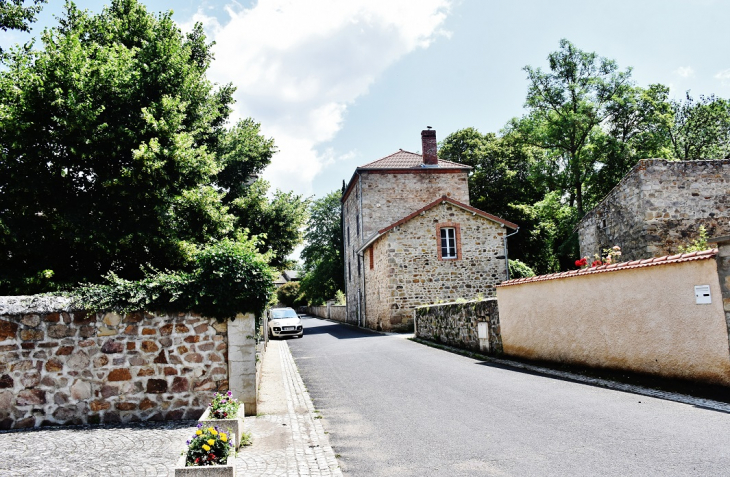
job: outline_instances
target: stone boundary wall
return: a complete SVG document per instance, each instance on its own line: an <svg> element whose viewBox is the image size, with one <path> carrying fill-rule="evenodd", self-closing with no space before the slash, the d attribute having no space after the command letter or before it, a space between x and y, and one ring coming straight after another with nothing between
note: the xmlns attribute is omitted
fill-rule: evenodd
<svg viewBox="0 0 730 477"><path fill-rule="evenodd" d="M502 354L499 310L497 300L493 298L485 300L431 305L418 307L414 311L415 333L416 337L440 343L459 348L495 354ZM486 339L479 339L478 327L480 322L486 323L487 333Z"/></svg>
<svg viewBox="0 0 730 477"><path fill-rule="evenodd" d="M347 309L346 305L328 305L324 306L308 306L308 313L315 316L327 319L329 319L341 322L346 322L347 314Z"/></svg>
<svg viewBox="0 0 730 477"><path fill-rule="evenodd" d="M322 318L327 318L327 307L325 306L309 306L308 309L308 314L309 314Z"/></svg>
<svg viewBox="0 0 730 477"><path fill-rule="evenodd" d="M622 248L622 260L634 260L678 253L678 247L687 245L699 236L699 226L704 225L710 237L730 234L730 186L727 178L730 174L730 159L716 160L671 161L660 159L644 159L639 162L592 211L588 212L576 226L579 236L581 255L592 258L594 254L616 245Z"/></svg>
<svg viewBox="0 0 730 477"><path fill-rule="evenodd" d="M160 315L139 312L122 315L114 313L90 313L71 309L69 299L55 297L0 297L0 429L26 428L50 425L66 425L190 419L198 419L215 392L227 390L229 385L227 324L193 314Z"/></svg>

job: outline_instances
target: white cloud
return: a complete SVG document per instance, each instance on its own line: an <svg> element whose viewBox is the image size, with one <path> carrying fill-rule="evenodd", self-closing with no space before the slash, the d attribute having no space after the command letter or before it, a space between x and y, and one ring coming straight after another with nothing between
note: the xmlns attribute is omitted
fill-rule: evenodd
<svg viewBox="0 0 730 477"><path fill-rule="evenodd" d="M683 78L688 78L692 77L696 74L691 66L685 66L687 67L682 66L675 70L674 73Z"/></svg>
<svg viewBox="0 0 730 477"><path fill-rule="evenodd" d="M719 72L713 76L715 78L720 80L722 85L725 86L730 86L730 68Z"/></svg>
<svg viewBox="0 0 730 477"><path fill-rule="evenodd" d="M236 4L226 6L230 20L223 25L201 8L191 22L181 25L184 30L191 28L192 22L201 21L216 44L214 51L216 57L208 77L219 83L231 82L237 87L234 117L252 117L261 123L264 133L275 138L279 151L264 175L274 186L307 194L311 193L311 181L327 164L339 159L333 151L317 152L342 129L348 105L365 93L382 72L402 57L418 48L425 48L440 35L448 35L440 29L448 13L450 0L338 0L260 0L253 8L245 9Z"/></svg>

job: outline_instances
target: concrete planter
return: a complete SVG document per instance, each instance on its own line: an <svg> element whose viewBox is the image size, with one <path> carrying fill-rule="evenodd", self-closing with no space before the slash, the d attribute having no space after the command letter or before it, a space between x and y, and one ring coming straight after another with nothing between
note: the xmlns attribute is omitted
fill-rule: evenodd
<svg viewBox="0 0 730 477"><path fill-rule="evenodd" d="M185 460L186 456L182 455L177 464L174 474L175 477L235 477L235 458L233 453L227 458L227 464L218 466L201 466L185 467Z"/></svg>
<svg viewBox="0 0 730 477"><path fill-rule="evenodd" d="M199 422L203 424L203 427L217 427L230 435L235 437L234 441L235 449L238 450L243 434L244 407L243 404L239 408L238 417L233 419L216 419L211 417L211 410L208 406L203 415L199 418Z"/></svg>

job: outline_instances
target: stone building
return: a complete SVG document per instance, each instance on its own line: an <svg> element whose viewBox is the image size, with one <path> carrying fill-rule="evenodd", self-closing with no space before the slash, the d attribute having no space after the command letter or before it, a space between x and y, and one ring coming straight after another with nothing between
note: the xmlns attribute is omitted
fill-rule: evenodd
<svg viewBox="0 0 730 477"><path fill-rule="evenodd" d="M676 254L680 245L687 245L699 236L699 226L704 225L710 236L730 235L730 160L669 161L661 159L646 159L639 162L600 203L581 220L576 227L579 237L581 255L590 257L604 249L617 245L622 248L622 260L632 260Z"/></svg>
<svg viewBox="0 0 730 477"><path fill-rule="evenodd" d="M495 286L506 278L506 262L505 258L507 229L517 230L517 225L469 206L468 166L438 159L435 130L422 131L423 155L402 150L378 160L357 168L343 194L342 205L345 252L345 276L347 300L347 321L378 330L407 330L413 327L413 307L443 301L495 296Z"/></svg>

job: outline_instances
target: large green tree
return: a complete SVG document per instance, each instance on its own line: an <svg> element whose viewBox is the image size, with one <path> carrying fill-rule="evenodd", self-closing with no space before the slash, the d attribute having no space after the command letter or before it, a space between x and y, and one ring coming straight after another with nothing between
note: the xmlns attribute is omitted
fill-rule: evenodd
<svg viewBox="0 0 730 477"><path fill-rule="evenodd" d="M307 223L309 200L292 192L275 191L272 198L268 198L269 182L262 180L257 180L231 203L231 210L237 218L237 226L247 228L251 233L258 236L262 244L263 251L271 251L271 265L279 269L291 268L293 265L288 257L294 249L302 240L302 230Z"/></svg>
<svg viewBox="0 0 730 477"><path fill-rule="evenodd" d="M671 144L672 153L675 158L683 160L704 159L717 159L730 158L730 101L713 95L706 97L701 95L697 101L688 92L684 101L671 101L673 118L668 128L668 134Z"/></svg>
<svg viewBox="0 0 730 477"><path fill-rule="evenodd" d="M570 206L575 205L580 216L584 214L584 184L595 169L594 156L585 151L592 135L600 124L611 119L613 113L612 104L630 89L630 70L620 71L615 61L600 57L595 53L583 51L564 38L560 43L560 49L548 55L549 72L529 66L525 67L529 83L525 106L529 114L515 124L532 144L551 151L551 157L559 163L558 171L561 186L568 196Z"/></svg>
<svg viewBox="0 0 730 477"><path fill-rule="evenodd" d="M16 30L26 32L30 32L30 24L36 20L36 15L41 11L43 4L47 3L47 0L33 0L26 6L24 0L0 0L0 31ZM0 59L5 51L0 45Z"/></svg>
<svg viewBox="0 0 730 477"><path fill-rule="evenodd" d="M336 190L320 199L313 201L310 207L310 216L305 235L306 243L301 255L304 262L305 274L301 282L301 290L305 298L309 303L318 304L335 297L336 292L344 289L344 257L341 206L342 191Z"/></svg>
<svg viewBox="0 0 730 477"><path fill-rule="evenodd" d="M263 137L256 122L246 119L229 128L227 124L234 88L229 84L216 87L205 76L214 56L199 24L189 34L182 34L168 12L154 15L136 0L114 0L97 15L82 11L69 1L57 27L44 31L38 52L19 47L10 50L0 81L0 293L25 293L98 280L109 271L127 279L141 279L144 264L160 270L187 268L203 245L227 238L237 239L245 228L269 234L268 225L247 217L233 204L245 194L250 177L260 172L270 161L275 148L272 140ZM276 251L277 256L287 255L295 247L295 238Z"/></svg>

